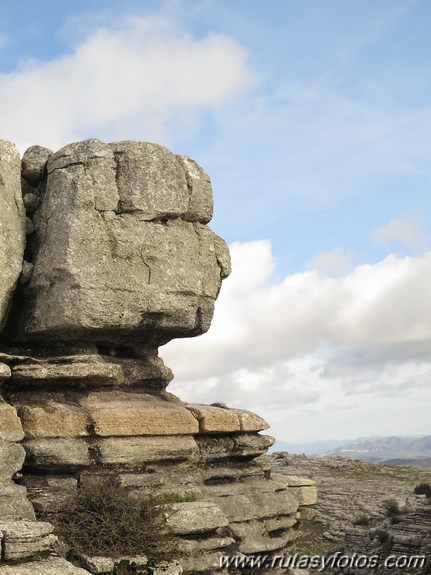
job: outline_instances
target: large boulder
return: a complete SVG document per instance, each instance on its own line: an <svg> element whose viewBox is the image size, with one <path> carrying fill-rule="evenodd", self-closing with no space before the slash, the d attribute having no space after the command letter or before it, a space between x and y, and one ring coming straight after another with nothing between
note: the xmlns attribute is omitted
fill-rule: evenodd
<svg viewBox="0 0 431 575"><path fill-rule="evenodd" d="M160 345L175 337L198 335L208 330L222 279L230 272L229 254L225 243L206 226L212 215L212 194L208 176L195 162L183 156L176 156L161 145L130 141L106 144L94 139L66 146L48 158L46 183L39 184L40 203L32 215L33 230L28 251L34 267L23 290L21 313L14 338L23 341L93 341L106 345L148 343Z"/></svg>
<svg viewBox="0 0 431 575"><path fill-rule="evenodd" d="M0 139L0 271L0 330L3 329L13 293L22 269L25 240L25 215L21 192L21 161L17 147L13 143Z"/></svg>

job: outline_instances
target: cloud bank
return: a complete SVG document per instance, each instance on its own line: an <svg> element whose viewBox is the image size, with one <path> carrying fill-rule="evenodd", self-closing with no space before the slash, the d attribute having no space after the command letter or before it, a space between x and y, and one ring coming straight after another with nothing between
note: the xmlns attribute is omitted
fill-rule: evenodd
<svg viewBox="0 0 431 575"><path fill-rule="evenodd" d="M374 405L411 394L429 392L431 385L431 310L428 287L431 283L431 252L415 257L388 256L376 264L358 266L343 276L334 278L312 269L305 272L289 275L279 282L273 275L275 264L269 240L232 244L233 273L224 283L217 305L213 325L208 333L198 339L173 341L161 350L161 355L177 376L171 390L185 399L204 402L225 401L229 404L259 411L281 430L283 415L321 413L331 417L330 412L356 408L356 417L361 418L367 402Z"/></svg>
<svg viewBox="0 0 431 575"><path fill-rule="evenodd" d="M200 112L214 110L226 104L252 85L255 80L247 65L247 55L243 47L224 34L208 34L199 38L194 37L166 19L153 17L148 18L130 18L115 29L99 28L80 43L71 53L48 62L29 61L12 73L0 75L0 122L2 126L2 137L16 142L22 150L35 143L57 148L70 141L93 136L108 139L123 139L125 133L130 138L154 140L168 144L172 134L187 134L194 130Z"/></svg>

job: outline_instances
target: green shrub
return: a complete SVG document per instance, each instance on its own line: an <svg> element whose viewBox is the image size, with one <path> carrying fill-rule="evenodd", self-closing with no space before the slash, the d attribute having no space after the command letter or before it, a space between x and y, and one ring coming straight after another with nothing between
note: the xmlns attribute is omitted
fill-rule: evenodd
<svg viewBox="0 0 431 575"><path fill-rule="evenodd" d="M416 494L423 494L427 496L429 499L431 496L431 488L430 484L425 483L421 483L415 487L414 492Z"/></svg>
<svg viewBox="0 0 431 575"><path fill-rule="evenodd" d="M131 496L128 491L112 482L96 480L82 486L77 495L71 498L55 513L46 514L44 518L55 525L56 533L71 549L72 553L91 555L103 555L115 558L138 555L146 555L150 560L157 561L171 558L175 552L175 538L166 531L166 523L163 515L169 508L161 504L163 500L146 496Z"/></svg>
<svg viewBox="0 0 431 575"><path fill-rule="evenodd" d="M399 506L398 502L394 499L388 499L383 503L386 513L387 517L393 518L401 514L402 512L401 508Z"/></svg>
<svg viewBox="0 0 431 575"><path fill-rule="evenodd" d="M160 505L164 505L177 503L188 502L192 502L196 501L196 496L192 495L183 494L183 495L177 493L171 492L170 493L166 493L155 498L155 501Z"/></svg>
<svg viewBox="0 0 431 575"><path fill-rule="evenodd" d="M368 526L372 523L371 522L370 518L365 515L363 515L354 520L353 525L360 526Z"/></svg>

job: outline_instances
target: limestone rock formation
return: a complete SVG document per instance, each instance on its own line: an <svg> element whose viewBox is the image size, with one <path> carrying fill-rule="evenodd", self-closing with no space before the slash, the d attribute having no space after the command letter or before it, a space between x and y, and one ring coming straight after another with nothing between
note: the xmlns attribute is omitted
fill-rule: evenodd
<svg viewBox="0 0 431 575"><path fill-rule="evenodd" d="M26 498L26 491L24 487L16 485L12 481L13 475L21 469L25 458L25 452L23 447L18 443L24 438L24 434L21 423L14 408L3 400L0 394L0 522L26 519L35 520L33 508ZM10 377L10 369L4 364L0 364L0 391L1 393L1 384Z"/></svg>
<svg viewBox="0 0 431 575"><path fill-rule="evenodd" d="M180 564L168 566L172 573L227 573L219 565L222 554L280 553L296 536L298 508L314 503L314 484L271 475L269 468L254 462L275 440L260 433L269 427L262 418L245 410L185 403L165 390L174 375L158 356L158 347L173 338L200 335L209 328L221 282L231 271L226 243L207 227L212 215L212 192L208 176L191 158L175 155L162 146L140 142L102 143L96 139L68 145L56 153L36 145L25 152L22 163L22 199L13 200L20 177L16 154L10 144L3 144L2 183L12 211L0 229L12 246L6 255L10 271L0 280L3 325L10 308L0 351L0 373L5 381L2 393L8 403L0 404L0 463L0 524L5 546L27 539L29 549L32 543L26 523L15 529L1 521L34 519L33 510L25 498L26 490L36 510L51 514L69 497L94 480L114 482L131 493L161 496L174 493L180 500L166 517L166 528L177 538ZM96 572L109 558L82 559L86 569ZM33 530L41 534L40 549L48 543L51 533L44 523ZM20 508L19 519L7 510L9 495ZM23 466L20 486L10 479ZM48 573L57 560L50 559L41 573ZM20 272L21 278L10 307L10 297ZM24 228L28 238L22 263ZM5 573L16 573L11 565Z"/></svg>
<svg viewBox="0 0 431 575"><path fill-rule="evenodd" d="M21 273L25 238L25 215L21 192L21 163L18 150L15 145L8 141L0 140L0 266L0 331L4 326L6 316L15 286Z"/></svg>
<svg viewBox="0 0 431 575"><path fill-rule="evenodd" d="M13 475L21 469L25 456L25 450L19 442L24 438L23 428L14 408L6 403L0 394L0 571L2 575L6 572L6 567L2 567L2 561L14 562L31 558L50 549L57 539L53 534L53 526L48 523L35 521L34 509L28 499L25 487L15 484L12 480ZM2 383L11 376L10 369L4 364L0 363L0 393Z"/></svg>
<svg viewBox="0 0 431 575"><path fill-rule="evenodd" d="M45 171L34 166L34 157L46 159L47 153L37 155L30 149L24 158L29 157L23 175L28 184L24 198L34 232L29 237L27 256L33 266L31 276L23 290L16 338L21 341L76 340L110 344L165 343L174 337L202 334L209 328L215 301L223 278L231 271L226 244L206 226L212 215L211 187L207 175L188 158L176 156L162 146L140 142L124 142L105 144L97 140L88 140L67 146L49 157ZM30 185L39 187L28 192Z"/></svg>

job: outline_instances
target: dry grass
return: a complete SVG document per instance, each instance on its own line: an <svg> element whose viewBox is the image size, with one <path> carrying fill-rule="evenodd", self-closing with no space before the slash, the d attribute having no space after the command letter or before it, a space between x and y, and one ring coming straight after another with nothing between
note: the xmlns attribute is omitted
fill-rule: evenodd
<svg viewBox="0 0 431 575"><path fill-rule="evenodd" d="M77 494L56 512L44 515L44 519L54 524L56 533L68 546L73 554L100 555L115 558L130 556L145 555L153 562L172 558L175 553L175 538L167 532L164 515L169 507L165 504L179 500L171 495L166 501L146 496L131 496L126 490L111 482L94 481L82 487Z"/></svg>

